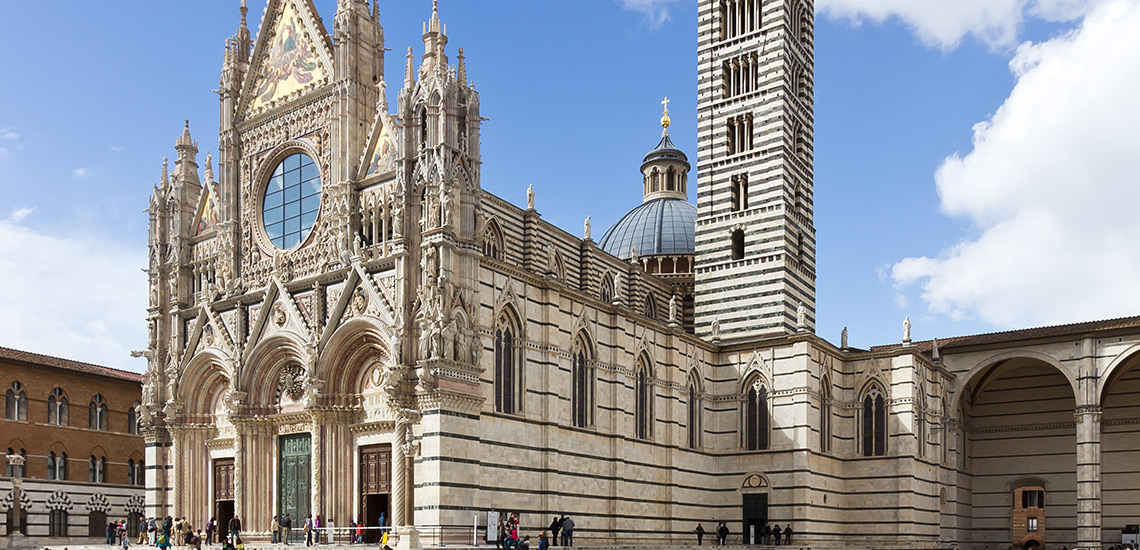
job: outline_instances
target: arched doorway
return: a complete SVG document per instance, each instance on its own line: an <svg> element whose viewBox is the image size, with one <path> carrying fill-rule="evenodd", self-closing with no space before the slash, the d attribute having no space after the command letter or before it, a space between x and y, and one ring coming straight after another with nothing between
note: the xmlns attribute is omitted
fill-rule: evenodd
<svg viewBox="0 0 1140 550"><path fill-rule="evenodd" d="M744 544L760 544L760 536L763 529L768 522L768 502L770 486L767 478L763 474L754 473L747 476L741 486L742 498L742 539Z"/></svg>
<svg viewBox="0 0 1140 550"><path fill-rule="evenodd" d="M1060 364L1048 357L1033 353L1023 355L1007 354L980 362L956 392L961 418L961 439L958 446L959 458L958 491L961 516L958 539L975 547L1022 547L1031 538L1043 546L1045 541L1042 535L1048 529L1050 545L1074 546L1077 536L1075 525L1076 495L1076 429L1074 417L1076 406L1072 377ZM1045 509L1042 504L1026 509L1020 500L1021 490L1031 477L1036 491L1048 486L1051 506ZM1025 524L1031 514L1036 525Z"/></svg>
<svg viewBox="0 0 1140 550"><path fill-rule="evenodd" d="M1101 419L1101 540L1104 547L1121 544L1121 533L1128 525L1140 523L1140 516L1137 512L1135 495L1140 491L1140 478L1136 477L1137 466L1140 462L1140 447L1136 443L1140 435L1140 351L1128 357L1109 373L1101 397L1102 412Z"/></svg>

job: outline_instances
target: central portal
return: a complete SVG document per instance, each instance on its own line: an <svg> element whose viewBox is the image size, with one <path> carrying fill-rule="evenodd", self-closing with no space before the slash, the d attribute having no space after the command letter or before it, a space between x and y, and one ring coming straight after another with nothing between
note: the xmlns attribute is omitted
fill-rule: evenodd
<svg viewBox="0 0 1140 550"><path fill-rule="evenodd" d="M311 435L305 434L280 435L279 483L278 487L279 501L278 515L282 518L289 513L295 527L303 526L305 517L310 513L311 493ZM295 529L294 533L299 533L301 529Z"/></svg>

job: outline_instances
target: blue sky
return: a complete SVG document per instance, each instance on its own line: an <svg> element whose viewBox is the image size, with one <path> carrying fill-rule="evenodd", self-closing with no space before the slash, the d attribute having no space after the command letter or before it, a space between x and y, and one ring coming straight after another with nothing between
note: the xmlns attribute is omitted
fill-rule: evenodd
<svg viewBox="0 0 1140 550"><path fill-rule="evenodd" d="M832 340L848 325L853 346L897 342L903 317L910 315L918 339L1140 313L1140 253L1134 243L1140 224L1129 214L1140 195L1137 131L1140 126L1140 0L817 0L816 61L815 221L818 230L817 331ZM223 43L238 27L237 0L200 2L10 2L0 5L2 20L52 23L9 25L0 36L8 72L0 96L0 345L138 370L146 366L125 353L144 346L146 208L148 197L186 117L203 155L217 147L217 88ZM670 96L673 141L696 157L696 0L478 1L443 0L439 14L447 26L451 59L462 46L483 104L483 187L519 205L533 183L542 217L577 234L587 213L598 235L640 201L639 159L658 141L661 97ZM402 81L407 46L422 54L421 25L430 15L430 1L382 1L390 99ZM317 0L318 9L330 28L336 1ZM265 2L250 0L250 23L255 33Z"/></svg>

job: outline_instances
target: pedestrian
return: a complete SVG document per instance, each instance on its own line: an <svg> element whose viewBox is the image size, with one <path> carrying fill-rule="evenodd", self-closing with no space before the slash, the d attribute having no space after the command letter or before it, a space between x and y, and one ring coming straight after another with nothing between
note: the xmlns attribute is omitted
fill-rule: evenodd
<svg viewBox="0 0 1140 550"><path fill-rule="evenodd" d="M573 531L575 527L574 520L570 517L564 516L562 522L562 530L563 546L573 547Z"/></svg>
<svg viewBox="0 0 1140 550"><path fill-rule="evenodd" d="M148 522L148 542L149 544L157 546L157 536L156 536L158 529L157 521L155 517L151 516Z"/></svg>
<svg viewBox="0 0 1140 550"><path fill-rule="evenodd" d="M307 514L306 517L303 529L304 529L306 541L306 546L313 546L313 540L312 533L314 525L313 520L311 514Z"/></svg>
<svg viewBox="0 0 1140 550"><path fill-rule="evenodd" d="M236 550L245 550L245 546L240 536L234 535L235 540L235 544L234 546Z"/></svg>
<svg viewBox="0 0 1140 550"><path fill-rule="evenodd" d="M129 536L127 536L125 528L126 524L125 520L119 525L122 529L122 533L120 537L120 543L122 550L127 550L129 547Z"/></svg>
<svg viewBox="0 0 1140 550"><path fill-rule="evenodd" d="M365 540L364 522L357 522L356 531L356 543L360 544L364 544Z"/></svg>
<svg viewBox="0 0 1140 550"><path fill-rule="evenodd" d="M320 536L323 523L320 513L313 518L313 536L314 544L319 545L321 540Z"/></svg>
<svg viewBox="0 0 1140 550"><path fill-rule="evenodd" d="M206 525L205 530L206 537L205 540L205 544L208 546L213 543L214 535L216 528L216 521L214 517L210 517Z"/></svg>
<svg viewBox="0 0 1140 550"><path fill-rule="evenodd" d="M789 523L784 530L785 541L785 545L790 545L793 532L792 525Z"/></svg>
<svg viewBox="0 0 1140 550"><path fill-rule="evenodd" d="M238 539L240 536L241 526L241 522L239 517L235 515L235 516L230 519L228 527L229 533L229 537L233 539ZM234 541L233 544L237 544Z"/></svg>
<svg viewBox="0 0 1140 550"><path fill-rule="evenodd" d="M283 542L285 545L289 545L289 540L291 535L292 523L291 514L287 513L282 523L283 533Z"/></svg>
<svg viewBox="0 0 1140 550"><path fill-rule="evenodd" d="M727 537L729 534L729 530L725 522L721 521L718 526L717 533L718 546L725 546Z"/></svg>
<svg viewBox="0 0 1140 550"><path fill-rule="evenodd" d="M272 540L272 544L276 544L280 542L280 531L281 527L278 519L278 515L273 515L271 524Z"/></svg>
<svg viewBox="0 0 1140 550"><path fill-rule="evenodd" d="M702 545L703 538L705 531L702 525L699 523L694 531L697 536L698 546Z"/></svg>
<svg viewBox="0 0 1140 550"><path fill-rule="evenodd" d="M107 545L111 546L115 546L115 534L117 530L117 525L113 522L109 522L106 527L106 534L105 541Z"/></svg>
<svg viewBox="0 0 1140 550"><path fill-rule="evenodd" d="M551 532L553 546L558 546L559 542L559 533L561 529L561 521L558 516L554 516L550 525L549 528Z"/></svg>
<svg viewBox="0 0 1140 550"><path fill-rule="evenodd" d="M529 542L530 536L528 535L523 538L523 539L519 544L519 550L530 550L529 546Z"/></svg>
<svg viewBox="0 0 1140 550"><path fill-rule="evenodd" d="M141 545L147 543L148 537L147 533L148 531L148 524L145 517L139 520L138 526L138 537L136 543Z"/></svg>
<svg viewBox="0 0 1140 550"><path fill-rule="evenodd" d="M548 550L549 546L547 535L545 530L541 530L539 534L539 539L538 546L537 550Z"/></svg>
<svg viewBox="0 0 1140 550"><path fill-rule="evenodd" d="M773 536L775 545L780 545L781 541L782 529L779 524L776 524L772 531Z"/></svg>

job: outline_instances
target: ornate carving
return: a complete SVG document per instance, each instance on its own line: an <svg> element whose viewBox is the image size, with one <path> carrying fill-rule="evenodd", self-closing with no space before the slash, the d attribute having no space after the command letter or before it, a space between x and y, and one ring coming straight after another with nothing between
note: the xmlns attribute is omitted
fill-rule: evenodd
<svg viewBox="0 0 1140 550"><path fill-rule="evenodd" d="M278 389L279 395L286 396L295 401L300 400L305 391L305 381L304 379L305 369L298 365L289 365L283 368L279 378Z"/></svg>

